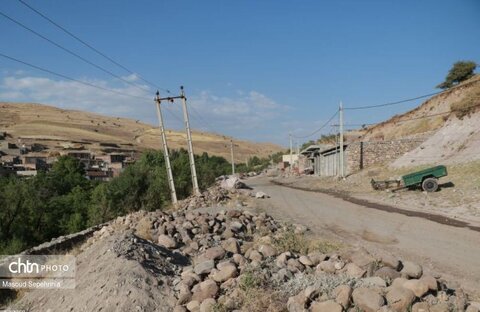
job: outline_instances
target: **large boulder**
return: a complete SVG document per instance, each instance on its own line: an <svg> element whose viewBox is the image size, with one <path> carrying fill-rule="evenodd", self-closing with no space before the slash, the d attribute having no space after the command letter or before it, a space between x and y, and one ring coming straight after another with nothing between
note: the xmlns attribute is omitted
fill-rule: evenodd
<svg viewBox="0 0 480 312"><path fill-rule="evenodd" d="M193 291L192 300L195 301L202 302L206 299L211 298L215 298L219 290L219 288L215 282L215 281L208 279L194 286L195 287L191 290Z"/></svg>
<svg viewBox="0 0 480 312"><path fill-rule="evenodd" d="M259 246L258 251L265 257L270 257L275 256L277 255L277 251L274 247L269 244L263 244Z"/></svg>
<svg viewBox="0 0 480 312"><path fill-rule="evenodd" d="M352 294L353 301L357 307L361 310L365 312L377 312L385 303L384 298L377 293L373 290L364 287L360 287L355 289Z"/></svg>
<svg viewBox="0 0 480 312"><path fill-rule="evenodd" d="M305 308L307 299L301 291L298 295L290 297L287 302L287 308L288 312L303 312L307 310Z"/></svg>
<svg viewBox="0 0 480 312"><path fill-rule="evenodd" d="M385 266L375 271L374 276L380 277L381 278L385 280L393 280L401 276L401 274L392 268L387 266Z"/></svg>
<svg viewBox="0 0 480 312"><path fill-rule="evenodd" d="M352 294L352 290L353 291L351 287L347 285L341 285L336 287L333 291L333 295L335 299L335 301L339 304L346 310L350 305L351 298Z"/></svg>
<svg viewBox="0 0 480 312"><path fill-rule="evenodd" d="M160 234L157 240L158 245L162 246L166 248L173 249L177 247L177 243L175 239L174 238L164 234L161 235Z"/></svg>
<svg viewBox="0 0 480 312"><path fill-rule="evenodd" d="M342 306L334 301L335 300L327 300L329 301L320 302L316 302L312 303L310 310L312 312L342 312L343 310Z"/></svg>
<svg viewBox="0 0 480 312"><path fill-rule="evenodd" d="M345 273L349 276L355 278L362 278L366 273L368 271L360 267L354 263L347 263L345 267Z"/></svg>
<svg viewBox="0 0 480 312"><path fill-rule="evenodd" d="M335 273L336 271L335 265L334 262L327 260L328 261L323 261L316 267L317 273L320 269L320 271L328 273Z"/></svg>
<svg viewBox="0 0 480 312"><path fill-rule="evenodd" d="M414 278L417 279L421 277L423 272L422 267L419 265L413 262L408 261L404 261L403 263L402 261L403 267L401 273L405 275L410 278Z"/></svg>
<svg viewBox="0 0 480 312"><path fill-rule="evenodd" d="M210 260L215 260L222 259L225 255L225 249L220 246L215 246L217 247L212 247L206 250L203 255L204 258Z"/></svg>
<svg viewBox="0 0 480 312"><path fill-rule="evenodd" d="M403 283L403 287L410 290L419 298L426 294L429 290L429 285L426 280L411 279Z"/></svg>
<svg viewBox="0 0 480 312"><path fill-rule="evenodd" d="M223 247L225 251L235 254L241 253L240 252L240 247L238 242L236 238L231 237L222 242L222 247Z"/></svg>
<svg viewBox="0 0 480 312"><path fill-rule="evenodd" d="M386 297L388 304L391 308L397 312L409 312L411 305L415 299L415 294L411 290L401 287L394 287L387 293Z"/></svg>
<svg viewBox="0 0 480 312"><path fill-rule="evenodd" d="M214 307L216 303L215 299L211 298L207 298L201 303L200 308L200 312L210 312L214 311Z"/></svg>
<svg viewBox="0 0 480 312"><path fill-rule="evenodd" d="M212 278L214 281L222 283L232 278L237 276L237 269L235 265L231 263L227 263L217 270L212 274Z"/></svg>
<svg viewBox="0 0 480 312"><path fill-rule="evenodd" d="M229 176L229 177L225 179L220 182L220 186L221 188L229 190L234 189L248 189L248 186L237 177L233 176Z"/></svg>
<svg viewBox="0 0 480 312"><path fill-rule="evenodd" d="M195 265L194 270L195 273L199 275L206 274L210 273L215 266L214 260L206 260L204 261L199 263Z"/></svg>

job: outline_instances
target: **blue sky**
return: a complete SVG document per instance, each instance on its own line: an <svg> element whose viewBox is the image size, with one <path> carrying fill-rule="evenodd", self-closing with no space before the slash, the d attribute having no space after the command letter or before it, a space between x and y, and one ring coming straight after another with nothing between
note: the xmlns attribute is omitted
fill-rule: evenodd
<svg viewBox="0 0 480 312"><path fill-rule="evenodd" d="M333 1L110 1L40 1L24 0L29 4L120 63L161 87L174 91L181 85L185 86L189 102L196 112L192 112L192 124L196 128L256 141L267 141L288 145L288 131L300 136L310 133L324 123L336 110L340 100L347 106L359 106L389 102L433 92L455 61L464 59L480 62L480 0ZM0 11L18 20L47 37L134 83L142 85L147 91L141 91L84 63L0 16L0 52L71 77L123 92L152 98L155 90L72 39L15 0L0 1ZM139 119L154 124L156 120L153 101L129 98L80 85L0 58L0 101L29 101ZM381 109L346 112L346 123L361 124L379 121L419 105L418 101ZM178 130L182 123L167 113L167 125ZM170 105L170 110L180 117L179 107ZM323 134L332 130L327 126Z"/></svg>

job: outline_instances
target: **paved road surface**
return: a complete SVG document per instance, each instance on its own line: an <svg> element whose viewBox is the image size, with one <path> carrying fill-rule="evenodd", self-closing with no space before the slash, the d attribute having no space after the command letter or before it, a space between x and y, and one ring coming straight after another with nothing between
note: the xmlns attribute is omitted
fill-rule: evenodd
<svg viewBox="0 0 480 312"><path fill-rule="evenodd" d="M411 217L396 213L387 212L358 205L324 194L292 189L284 186L280 186L270 183L268 178L261 178L249 179L248 184L258 190L265 192L272 197L260 203L261 207L274 216L291 222L305 224L316 233L320 234L329 238L336 238L353 245L360 244L373 252L378 249L390 251L404 259L416 261L423 264L427 271L441 274L445 279L454 280L467 290L480 296L480 233L469 229L450 226L416 217Z"/></svg>

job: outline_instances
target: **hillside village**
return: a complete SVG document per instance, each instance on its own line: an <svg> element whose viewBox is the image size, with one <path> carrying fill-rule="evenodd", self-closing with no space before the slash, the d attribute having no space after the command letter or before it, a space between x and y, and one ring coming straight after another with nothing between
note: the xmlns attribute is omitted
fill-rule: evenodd
<svg viewBox="0 0 480 312"><path fill-rule="evenodd" d="M0 3L1 50L0 56L0 312L480 312L480 67L479 4L475 1L235 1L89 1L19 0Z"/></svg>
<svg viewBox="0 0 480 312"><path fill-rule="evenodd" d="M80 161L84 166L88 179L102 181L108 181L120 174L125 167L134 162L145 150L160 149L161 145L160 133L158 129L150 125L132 119L104 116L86 112L65 110L45 105L17 103L0 103L0 108L3 112L0 116L0 175L33 176L39 170L48 170L59 156L70 156ZM230 139L224 136L207 132L193 131L194 151L198 156L205 153L231 159L230 150ZM250 157L266 157L283 150L280 146L268 143L256 143L243 140L235 140L235 149L234 160L238 163L246 163ZM167 130L168 146L172 150L186 148L186 137L183 131Z"/></svg>
<svg viewBox="0 0 480 312"><path fill-rule="evenodd" d="M133 149L130 154L122 153L116 153L96 154L84 149L81 144L71 144L74 146L66 146L59 150L51 152L44 146L38 143L34 143L30 145L22 144L19 148L18 144L12 143L7 132L2 132L0 136L0 176L16 175L22 177L35 176L39 170L48 171L56 160L61 156L69 156L76 159L83 164L86 173L86 177L90 180L99 181L109 181L111 178L119 176L125 166L135 161L135 155ZM99 143L101 146L106 144Z"/></svg>

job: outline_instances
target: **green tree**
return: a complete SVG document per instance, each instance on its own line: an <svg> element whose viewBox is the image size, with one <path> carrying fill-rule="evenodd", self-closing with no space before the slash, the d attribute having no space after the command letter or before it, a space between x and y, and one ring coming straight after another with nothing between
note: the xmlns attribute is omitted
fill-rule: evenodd
<svg viewBox="0 0 480 312"><path fill-rule="evenodd" d="M477 64L472 61L457 61L452 67L446 77L444 82L436 86L441 89L447 89L453 86L474 76L474 72L476 68Z"/></svg>
<svg viewBox="0 0 480 312"><path fill-rule="evenodd" d="M300 150L303 150L311 145L315 145L317 143L313 140L310 140L310 141L303 143L301 147L300 146Z"/></svg>

